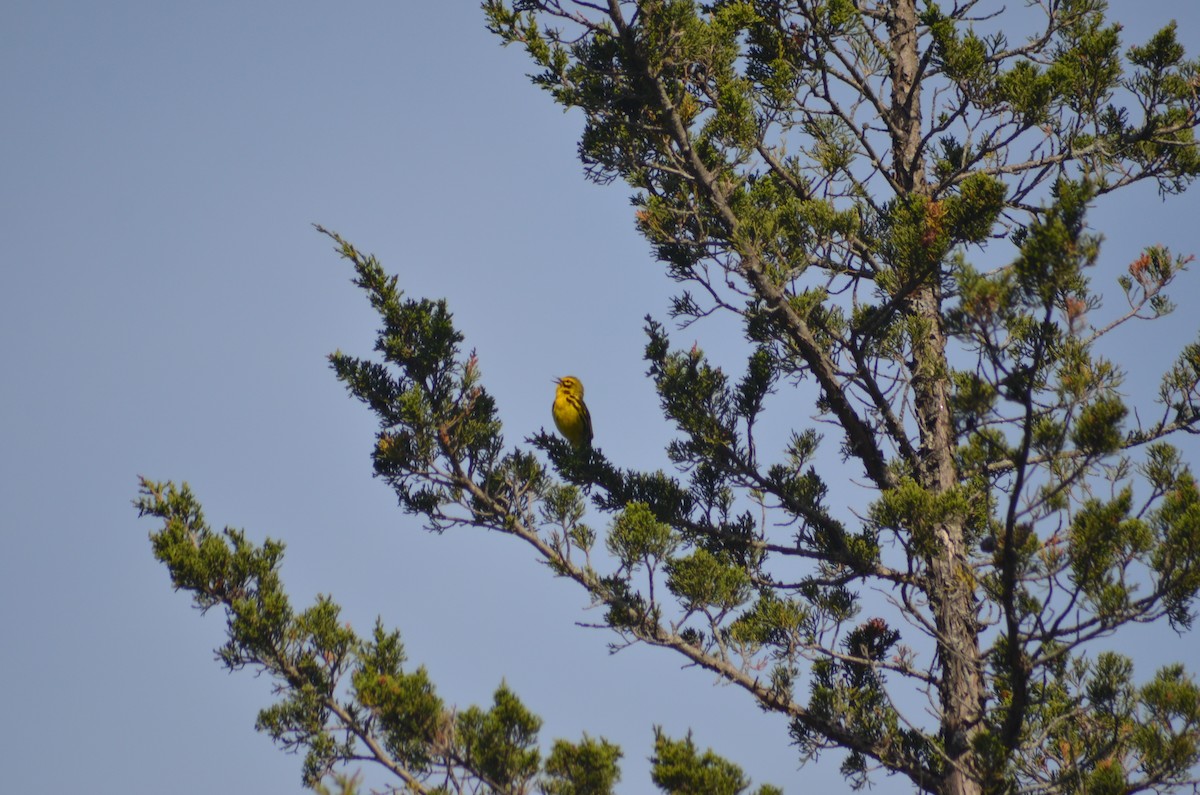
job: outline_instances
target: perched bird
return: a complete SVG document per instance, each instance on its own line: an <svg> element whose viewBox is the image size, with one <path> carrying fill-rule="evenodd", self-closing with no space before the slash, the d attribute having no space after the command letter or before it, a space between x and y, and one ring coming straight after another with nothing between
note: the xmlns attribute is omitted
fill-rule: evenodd
<svg viewBox="0 0 1200 795"><path fill-rule="evenodd" d="M572 375L554 379L557 386L555 398L551 408L555 424L561 434L578 449L590 448L593 435L591 416L583 399L584 389L580 380Z"/></svg>

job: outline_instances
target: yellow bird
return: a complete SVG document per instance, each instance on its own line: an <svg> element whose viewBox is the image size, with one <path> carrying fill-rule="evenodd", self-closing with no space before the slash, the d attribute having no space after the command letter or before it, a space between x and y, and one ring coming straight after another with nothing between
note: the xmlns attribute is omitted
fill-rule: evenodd
<svg viewBox="0 0 1200 795"><path fill-rule="evenodd" d="M551 408L555 424L561 434L578 449L590 448L593 435L591 416L583 399L584 389L580 380L573 376L566 376L555 380L557 387L555 398Z"/></svg>

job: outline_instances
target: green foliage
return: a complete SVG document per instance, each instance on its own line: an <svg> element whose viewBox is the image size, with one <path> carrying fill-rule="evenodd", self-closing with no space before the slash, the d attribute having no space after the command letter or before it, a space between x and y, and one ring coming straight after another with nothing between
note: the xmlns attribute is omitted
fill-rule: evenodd
<svg viewBox="0 0 1200 795"><path fill-rule="evenodd" d="M445 301L405 300L394 276L387 276L375 258L361 255L351 244L319 227L337 243L339 254L353 264L356 274L354 283L365 291L382 322L375 348L387 365L360 359L338 352L330 356L331 366L348 391L378 414L380 425L374 456L375 472L395 489L404 510L427 516L432 527L439 530L453 521L441 510L455 501L455 490L443 481L430 476L446 458L465 471L502 481L514 468L532 479L537 477L536 463L517 454L501 459L502 443L494 400L479 384L480 375L474 355L464 361L460 355L461 334L455 329Z"/></svg>
<svg viewBox="0 0 1200 795"><path fill-rule="evenodd" d="M322 595L311 608L295 614L283 590L278 572L284 546L269 540L257 547L239 530L211 531L189 487L143 480L138 510L163 522L150 536L156 557L168 567L175 588L188 591L199 609L223 608L229 637L217 653L230 670L247 667L274 680L279 701L261 711L256 725L285 749L304 752L304 783L318 791L330 791L324 781L330 777L344 795L357 791L357 779L334 771L340 766L372 759L417 792L435 792L431 780L452 780L474 791L501 793L527 792L535 785L552 795L608 793L619 778L620 749L602 738L573 745L559 740L543 768L537 742L541 723L503 683L496 691L490 710L472 706L457 712L442 703L424 667L405 671L406 656L397 631L387 631L378 620L370 639L361 639L341 619L338 606Z"/></svg>
<svg viewBox="0 0 1200 795"><path fill-rule="evenodd" d="M680 600L682 606L686 611L704 610L730 611L742 605L750 596L750 580L745 571L731 561L724 561L704 549L697 549L687 556L673 559L666 566L668 587Z"/></svg>
<svg viewBox="0 0 1200 795"><path fill-rule="evenodd" d="M1103 395L1094 402L1084 405L1074 425L1072 440L1078 450L1091 454L1111 453L1118 450L1123 439L1120 429L1120 424L1127 412L1123 402L1113 395Z"/></svg>
<svg viewBox="0 0 1200 795"><path fill-rule="evenodd" d="M1096 114L1110 98L1122 73L1118 25L1105 25L1098 5L1094 12L1081 14L1064 26L1062 40L1055 58L1048 71L1048 76L1058 89L1063 101L1075 112L1088 115Z"/></svg>
<svg viewBox="0 0 1200 795"><path fill-rule="evenodd" d="M1138 722L1133 739L1135 747L1146 762L1146 767L1155 779L1168 780L1185 776L1200 760L1200 744L1197 740L1196 728L1200 728L1200 689L1190 677L1186 676L1181 665L1175 664L1157 671L1155 678L1141 689L1138 703L1145 716Z"/></svg>
<svg viewBox="0 0 1200 795"><path fill-rule="evenodd" d="M495 692L493 708L485 712L474 705L457 716L456 738L461 745L465 764L479 772L481 778L495 789L524 791L539 770L540 754L536 746L537 734L541 726L541 719L529 712L504 684Z"/></svg>
<svg viewBox="0 0 1200 795"><path fill-rule="evenodd" d="M1079 661L1059 669L1059 679L1042 687L1038 695L1044 706L1033 729L1047 732L1048 740L1031 763L1053 771L1057 787L1066 793L1125 792L1132 777L1128 759L1137 758L1139 771L1146 781L1166 782L1187 775L1186 771L1200 760L1194 729L1198 724L1197 697L1200 692L1178 665L1164 667L1142 688L1133 687L1134 668L1128 657L1111 652L1102 652L1091 662Z"/></svg>
<svg viewBox="0 0 1200 795"><path fill-rule="evenodd" d="M340 795L357 795L358 791L359 779L357 775L350 775L335 773L330 777L337 787L336 791L328 786L324 781L315 783L312 789L319 795Z"/></svg>
<svg viewBox="0 0 1200 795"><path fill-rule="evenodd" d="M622 754L618 747L602 739L595 740L585 735L579 744L572 744L563 740L556 741L546 763L547 781L541 785L544 795L611 795L620 775L617 763Z"/></svg>
<svg viewBox="0 0 1200 795"><path fill-rule="evenodd" d="M965 492L958 489L937 493L924 487L911 478L904 478L896 487L885 492L871 508L870 514L872 522L881 528L906 536L919 552L929 555L935 554L938 542L936 535L937 529L949 522L966 515L970 509Z"/></svg>
<svg viewBox="0 0 1200 795"><path fill-rule="evenodd" d="M977 36L973 30L968 30L964 35L959 35L955 28L954 20L944 15L935 3L930 5L923 14L923 22L929 25L937 53L937 65L949 79L961 85L980 80L986 73L988 47L984 41Z"/></svg>
<svg viewBox="0 0 1200 795"><path fill-rule="evenodd" d="M377 718L379 732L390 755L412 770L427 770L432 763L431 753L444 726L445 707L434 691L434 687L423 666L408 674L401 669L405 658L398 632L386 632L381 623L377 621L372 640L363 644L358 654L358 666L350 678L356 701Z"/></svg>
<svg viewBox="0 0 1200 795"><path fill-rule="evenodd" d="M310 786L328 774L335 763L350 754L353 741L340 739L326 727L333 711L340 708L335 697L338 676L352 657L358 641L350 630L338 624L338 607L324 597L308 610L296 616L282 588L277 570L283 554L283 545L269 540L259 547L249 542L241 531L229 529L218 535L207 526L200 505L188 487L142 480L141 496L135 503L141 515L161 519L163 528L150 536L155 556L168 567L175 588L192 592L195 605L203 611L222 606L226 612L229 637L217 655L230 670L250 667L267 672L283 684L281 701L261 711L256 725L289 750L305 749L304 778Z"/></svg>
<svg viewBox="0 0 1200 795"><path fill-rule="evenodd" d="M1197 592L1200 588L1200 491L1191 472L1185 468L1177 468L1161 505L1150 514L1149 521L1153 529L1156 541L1150 554L1150 564L1158 579L1157 588L1163 597L1166 614L1173 626L1179 630L1190 629L1196 615L1192 607Z"/></svg>
<svg viewBox="0 0 1200 795"><path fill-rule="evenodd" d="M659 521L645 503L632 503L616 518L606 540L608 549L617 559L623 568L631 570L644 566L653 569L672 554L679 542L673 535L669 525Z"/></svg>
<svg viewBox="0 0 1200 795"><path fill-rule="evenodd" d="M1006 187L1000 180L985 174L975 173L968 176L957 186L958 193L946 199L946 223L951 240L964 243L983 243L989 238L1004 206Z"/></svg>
<svg viewBox="0 0 1200 795"><path fill-rule="evenodd" d="M730 637L736 641L761 646L769 644L784 649L812 636L809 612L798 600L784 600L771 592L760 594L753 605L739 616L729 629Z"/></svg>
<svg viewBox="0 0 1200 795"><path fill-rule="evenodd" d="M1073 578L1084 594L1095 603L1101 616L1118 616L1128 608L1132 585L1127 579L1127 565L1145 551L1151 541L1144 523L1129 515L1132 504L1132 493L1127 489L1111 502L1090 501L1076 516L1071 527L1072 546L1075 551L1072 562Z"/></svg>
<svg viewBox="0 0 1200 795"><path fill-rule="evenodd" d="M1084 292L1087 285L1081 270L1094 264L1099 253L1099 236L1084 233L1087 203L1094 194L1089 184L1060 181L1054 185L1053 193L1055 200L1044 217L1033 224L1024 239L1020 254L1013 267L1017 287L1031 306L1050 306L1063 296Z"/></svg>
<svg viewBox="0 0 1200 795"><path fill-rule="evenodd" d="M669 795L738 795L749 788L751 782L744 775L740 767L722 758L709 749L699 754L690 733L682 740L671 740L660 727L656 727L651 779L658 788ZM781 795L781 790L769 785L762 785L755 791L756 795Z"/></svg>
<svg viewBox="0 0 1200 795"><path fill-rule="evenodd" d="M667 311L685 327L720 311L742 324L733 343L673 348L664 324L647 317L645 362L674 437L665 453L676 471L623 469L598 448L580 449L542 431L506 453L496 404L444 301L407 299L377 261L328 231L381 320L373 358L329 357L337 378L378 417L374 471L432 530L487 528L519 541L602 610L616 649L639 642L674 651L785 718L802 762L835 747L853 787L879 768L931 793L1172 791L1198 781L1197 687L1174 665L1140 685L1128 660L1092 646L1132 621L1190 628L1200 584L1200 488L1170 436L1200 428L1200 341L1181 345L1152 405L1101 350L1111 336L1175 309L1168 291L1192 259L1152 245L1116 276L1119 301L1104 301L1101 236L1087 224L1090 205L1138 181L1175 194L1200 174L1200 61L1188 58L1173 24L1129 48L1103 0L1055 0L992 23L1000 4L760 0L655 0L612 4L484 0L489 29L533 60L535 84L584 118L579 153L589 179L629 185L636 226L679 289ZM406 671L398 636L378 626L369 640L343 626L331 599L295 613L276 575L283 546L209 531L190 491L147 482L139 508L164 520L153 549L202 610L222 606L230 620L223 664L268 672L281 690L258 724L288 750L304 750L310 786L350 758L372 757L416 791L611 793L621 751L603 740L558 741L543 762L536 718L502 685L490 709L445 707L423 668ZM732 763L656 732L653 781L667 793L742 793L750 782ZM603 546L589 523L589 509L609 517ZM930 709L907 712L914 691L929 694Z"/></svg>

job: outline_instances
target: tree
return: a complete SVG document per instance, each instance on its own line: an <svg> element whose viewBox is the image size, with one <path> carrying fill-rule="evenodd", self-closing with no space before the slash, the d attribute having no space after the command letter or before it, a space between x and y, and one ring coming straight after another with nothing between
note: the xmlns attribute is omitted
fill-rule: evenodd
<svg viewBox="0 0 1200 795"><path fill-rule="evenodd" d="M631 185L638 228L681 288L670 314L684 325L721 311L740 318L748 354L744 372L732 378L698 349L672 350L666 326L647 318L646 360L665 415L680 432L667 452L678 473L634 471L543 432L529 440L554 470L527 449L505 450L497 408L443 301L406 299L378 262L330 232L381 319L376 361L333 354L335 375L379 417L374 470L432 530L484 527L510 535L589 594L620 641L662 647L725 678L765 709L785 715L802 760L828 749L844 750L843 773L857 786L876 768L907 777L916 790L945 794L1169 791L1199 781L1200 690L1181 665L1168 665L1139 685L1129 659L1094 643L1132 623L1159 622L1189 630L1200 579L1200 489L1171 437L1200 430L1200 343L1182 345L1152 404L1131 407L1104 345L1139 320L1158 320L1173 309L1166 291L1191 258L1150 246L1117 281L1124 308L1108 311L1089 277L1101 240L1085 223L1090 201L1147 180L1165 195L1181 192L1200 171L1200 62L1186 60L1172 24L1126 52L1102 0L1036 0L1020 18L980 0L943 7L914 0L485 0L489 26L505 43L522 45L538 69L532 81L587 119L579 150L590 179ZM446 710L423 669L405 673L399 637L381 628L365 640L339 624L330 600L296 615L279 585L279 544L250 545L239 532L212 533L188 489L144 480L139 510L163 519L154 550L201 608L224 607L230 618L223 662L277 676L283 699L258 720L284 747L307 750L306 779L313 784L340 762L369 757L417 792L611 792L621 751L604 740L558 741L543 764L536 746L537 721L503 685L490 709ZM728 761L658 734L653 782L666 792L743 792L750 784ZM762 438L762 418L781 393L808 395L831 436L796 428L786 441ZM829 506L827 464L813 461L832 441L862 496L855 506ZM587 501L611 520L603 534L584 523ZM1028 38L1003 32L1040 14Z"/></svg>

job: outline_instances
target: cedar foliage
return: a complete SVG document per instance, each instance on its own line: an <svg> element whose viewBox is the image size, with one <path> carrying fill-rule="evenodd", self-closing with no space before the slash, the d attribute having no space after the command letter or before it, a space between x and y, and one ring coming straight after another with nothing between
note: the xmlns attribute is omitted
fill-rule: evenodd
<svg viewBox="0 0 1200 795"><path fill-rule="evenodd" d="M1128 48L1102 0L1039 0L1019 14L987 0L942 5L914 0L485 0L488 24L504 43L521 46L535 65L534 83L586 119L579 150L588 178L631 187L637 226L680 289L669 316L686 325L719 310L740 318L747 352L745 371L730 376L697 349L673 349L665 324L648 317L645 358L665 416L679 431L666 453L678 472L638 472L544 433L527 440L551 465L526 448L504 449L499 411L444 302L406 298L376 260L329 231L381 320L375 360L333 354L334 373L379 418L374 470L431 530L483 527L518 538L601 607L617 642L656 645L715 673L785 720L802 761L839 748L848 782L862 786L873 769L907 777L915 790L944 794L1166 792L1195 784L1200 751L1200 689L1180 664L1138 679L1128 658L1094 644L1131 623L1160 622L1188 631L1200 582L1200 489L1172 437L1200 426L1200 343L1183 343L1152 404L1131 405L1120 365L1099 353L1110 338L1173 311L1167 291L1191 259L1150 245L1105 294L1092 283L1102 238L1086 224L1091 202L1142 181L1177 194L1200 172L1200 62L1187 59L1173 25ZM279 584L280 545L251 546L239 532L213 533L188 488L144 481L139 509L162 520L154 551L201 608L224 608L231 633L221 661L270 672L282 696L258 721L284 747L306 751L305 779L314 786L341 762L369 757L415 792L608 793L619 779L620 750L604 740L558 741L543 762L537 741L539 721L502 685L491 708L447 709L424 670L406 671L398 636L379 627L365 639L340 626L330 600L295 614ZM725 759L657 732L652 781L666 793L745 792L750 781ZM786 441L761 439L762 418L777 394L800 390L830 434L799 423ZM861 483L861 502L843 509L826 502L831 476ZM588 497L608 529L584 523ZM1026 36L1005 32L1034 20Z"/></svg>

